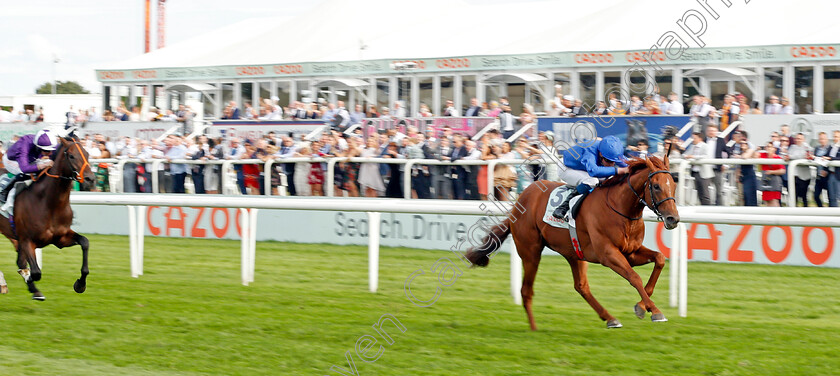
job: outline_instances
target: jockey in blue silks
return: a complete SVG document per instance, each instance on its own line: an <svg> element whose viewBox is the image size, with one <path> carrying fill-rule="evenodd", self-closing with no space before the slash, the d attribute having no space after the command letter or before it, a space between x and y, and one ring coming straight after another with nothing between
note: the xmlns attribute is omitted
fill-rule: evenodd
<svg viewBox="0 0 840 376"><path fill-rule="evenodd" d="M553 216L559 219L563 219L568 211L571 199L580 194L588 194L598 184L600 180L618 174L629 172L623 155L624 149L623 143L616 136L606 136L601 140L592 142L585 146L576 146L563 151L563 163L565 167L558 175L568 186L577 188L571 191L562 204L554 211Z"/></svg>
<svg viewBox="0 0 840 376"><path fill-rule="evenodd" d="M14 202L15 192L14 186L16 182L26 180L29 174L36 173L44 169L52 166L53 162L49 157L52 152L58 148L59 140L56 130L46 128L35 134L24 135L11 146L3 156L2 160L6 169L13 177L8 181L0 194L0 201L5 202L0 210L8 211L12 206ZM9 180L6 176L3 180Z"/></svg>

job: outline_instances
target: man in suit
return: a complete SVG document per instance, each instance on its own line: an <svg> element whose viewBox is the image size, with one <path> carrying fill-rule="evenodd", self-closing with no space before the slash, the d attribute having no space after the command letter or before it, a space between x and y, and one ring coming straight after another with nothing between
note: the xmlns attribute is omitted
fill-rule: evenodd
<svg viewBox="0 0 840 376"><path fill-rule="evenodd" d="M817 206L819 207L823 207L823 202L821 196L823 190L828 190L830 172L827 167L818 166L813 196ZM832 147L829 143L829 139L826 132L820 132L818 135L818 145L814 151L814 155L815 159L825 159Z"/></svg>
<svg viewBox="0 0 840 376"><path fill-rule="evenodd" d="M723 138L718 137L718 130L716 126L712 125L708 125L706 129L706 150L708 154L707 157L712 158L721 159L729 157L730 151ZM723 170L721 165L713 165L714 177L710 179L710 184L713 184L715 188L715 205L719 206L723 204L722 195Z"/></svg>
<svg viewBox="0 0 840 376"><path fill-rule="evenodd" d="M472 98L470 107L465 112L464 116L469 117L474 117L479 116L479 113L481 109L481 107L478 102L477 98Z"/></svg>
<svg viewBox="0 0 840 376"><path fill-rule="evenodd" d="M463 200L466 198L465 183L469 175L463 166L457 165L450 168L450 178L452 182L452 188L454 199ZM463 137L455 134L453 143L454 145L449 158L453 163L467 156L467 151L464 145Z"/></svg>
<svg viewBox="0 0 840 376"><path fill-rule="evenodd" d="M477 179L480 166L473 165L471 166L467 166L468 175L466 177L465 187L469 194L468 199L473 200L479 200L480 198L478 187ZM481 153L477 146L475 141L468 139L465 143L467 155L462 159L467 160L476 161L480 159Z"/></svg>
<svg viewBox="0 0 840 376"><path fill-rule="evenodd" d="M452 184L450 180L452 167L448 166L431 166L432 174L432 185L434 188L436 198L441 199L452 199ZM434 149L434 158L443 161L449 161L452 154L453 149L450 145L450 139L444 137L437 139L438 144Z"/></svg>
<svg viewBox="0 0 840 376"><path fill-rule="evenodd" d="M700 126L701 132L707 133L707 128L711 123L711 119L710 114L712 107L706 102L706 98L701 95L695 95L693 98L693 102L694 104L691 108L689 113L691 116L692 120L696 121L699 126Z"/></svg>
<svg viewBox="0 0 840 376"><path fill-rule="evenodd" d="M582 100L578 99L574 99L574 104L569 115L572 116L586 116L587 112L585 108L584 108L582 104Z"/></svg>
<svg viewBox="0 0 840 376"><path fill-rule="evenodd" d="M287 137L283 137L279 153L280 153L279 157L283 159L290 158L297 152L297 148L294 143L293 135L291 131ZM284 173L287 177L288 189L289 195L296 196L296 188L294 183L295 163L283 163L282 166Z"/></svg>
<svg viewBox="0 0 840 376"><path fill-rule="evenodd" d="M237 120L241 118L241 113L235 101L230 101L229 104L230 112L230 116L227 118Z"/></svg>
<svg viewBox="0 0 840 376"><path fill-rule="evenodd" d="M838 201L840 194L840 171L838 171L836 167L829 167L830 174L829 175L828 190L829 200L829 207L838 207ZM833 144L830 149L828 155L828 159L832 161L840 160L840 131L836 130L833 133Z"/></svg>
<svg viewBox="0 0 840 376"><path fill-rule="evenodd" d="M295 109L291 111L293 119L297 120L301 120L301 119L305 120L307 117L307 111L306 111L304 103L296 101L294 105Z"/></svg>

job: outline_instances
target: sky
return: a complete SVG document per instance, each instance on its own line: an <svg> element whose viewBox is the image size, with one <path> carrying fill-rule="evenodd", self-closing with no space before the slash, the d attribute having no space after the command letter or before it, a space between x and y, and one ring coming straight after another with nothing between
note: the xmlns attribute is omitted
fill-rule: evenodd
<svg viewBox="0 0 840 376"><path fill-rule="evenodd" d="M5 36L0 51L0 96L34 94L36 87L53 80L53 67L55 70L55 79L61 81L77 81L90 91L96 93L102 91L93 71L105 63L124 60L143 53L144 43L144 0L3 0L0 9L0 35ZM167 0L166 5L166 44L178 42L248 18L295 16L317 5L322 1L260 0ZM156 0L152 0L152 49L156 42ZM53 55L61 61L54 64Z"/></svg>

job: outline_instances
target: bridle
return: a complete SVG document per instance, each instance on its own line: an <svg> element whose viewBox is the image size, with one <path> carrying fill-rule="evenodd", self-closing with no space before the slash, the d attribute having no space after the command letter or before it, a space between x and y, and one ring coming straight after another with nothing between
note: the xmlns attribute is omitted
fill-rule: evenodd
<svg viewBox="0 0 840 376"><path fill-rule="evenodd" d="M667 170L657 170L649 173L645 184L648 188L651 199L650 203L643 198L633 187L630 181L631 174L627 174L625 178L630 189L637 198L639 203L640 203L647 207L656 214L659 221L663 221L663 216L659 209L660 205L669 200L675 201L675 197L671 196L654 203L654 197L652 177L660 173L671 173ZM607 195L607 205L615 212L623 217L632 221L642 218L642 213L637 217L630 217L620 212L612 206L609 199L609 195Z"/></svg>
<svg viewBox="0 0 840 376"><path fill-rule="evenodd" d="M86 168L90 166L88 159L85 155L78 140L73 139L65 139L74 145L63 147L64 159L70 161L71 156L69 151L70 147L74 147L79 151L79 155L83 161L80 171L75 168L72 163L68 162L72 170L73 176L66 176L58 174L53 174L48 171L49 169L42 170L32 181L36 181L43 175L53 178L78 181L79 183L83 183L84 179L84 172Z"/></svg>

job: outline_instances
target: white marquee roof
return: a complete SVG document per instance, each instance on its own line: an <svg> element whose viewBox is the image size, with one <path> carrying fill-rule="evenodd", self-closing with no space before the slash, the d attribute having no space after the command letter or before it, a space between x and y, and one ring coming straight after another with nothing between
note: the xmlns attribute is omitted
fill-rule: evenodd
<svg viewBox="0 0 840 376"><path fill-rule="evenodd" d="M540 1L481 4L459 0L425 0L419 3L388 0L328 0L299 16L291 18L268 18L247 20L125 61L109 64L100 69L136 69L347 61L520 54L548 52L630 50L647 50L668 30L684 35L675 22L689 9L702 10L698 2L687 0L664 1L660 0ZM776 0L756 1L732 0L732 7L728 9L719 1L708 2L720 16L717 21L705 14L709 26L702 40L710 47L837 43L840 39L840 28L831 2L815 0L780 1ZM698 45L686 40L692 48Z"/></svg>

